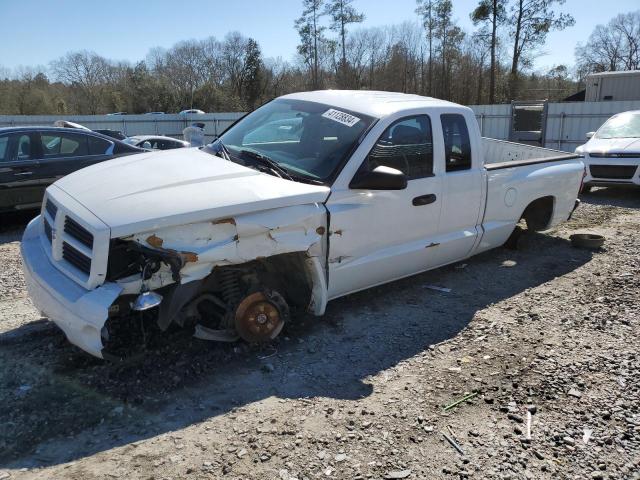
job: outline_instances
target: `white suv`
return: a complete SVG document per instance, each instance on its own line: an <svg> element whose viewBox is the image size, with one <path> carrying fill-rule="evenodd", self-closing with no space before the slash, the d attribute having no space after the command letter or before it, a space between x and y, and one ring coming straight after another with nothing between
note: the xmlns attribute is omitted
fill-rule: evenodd
<svg viewBox="0 0 640 480"><path fill-rule="evenodd" d="M586 133L589 141L576 149L576 153L584 156L584 162L586 167L586 176L584 180L584 191L589 191L592 186L640 185L640 119L640 110L620 113L613 116L595 132Z"/></svg>

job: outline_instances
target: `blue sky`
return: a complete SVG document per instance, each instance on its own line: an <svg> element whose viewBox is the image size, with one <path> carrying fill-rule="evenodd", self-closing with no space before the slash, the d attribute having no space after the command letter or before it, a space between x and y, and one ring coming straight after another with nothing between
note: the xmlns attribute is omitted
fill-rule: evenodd
<svg viewBox="0 0 640 480"><path fill-rule="evenodd" d="M99 2L92 0L0 0L0 66L12 68L22 65L48 65L50 61L71 50L87 49L112 59L135 61L145 58L150 48L157 46L168 47L181 40L205 38L212 35L221 38L229 31L237 30L258 40L266 57L281 56L289 61L294 54L298 38L293 26L294 19L300 15L301 0L235 0L230 1L208 0L193 2L166 0L112 0ZM537 57L535 67L541 69L561 63L572 65L575 44L586 40L596 24L606 22L617 14L640 8L639 0L617 0L608 2L605 10L602 0L567 0L562 10L573 14L576 19L575 26L564 31L550 34L543 55ZM367 16L363 26L379 26L417 20L415 13L415 0L355 0L354 5ZM453 0L455 17L466 30L473 29L468 15L478 0Z"/></svg>

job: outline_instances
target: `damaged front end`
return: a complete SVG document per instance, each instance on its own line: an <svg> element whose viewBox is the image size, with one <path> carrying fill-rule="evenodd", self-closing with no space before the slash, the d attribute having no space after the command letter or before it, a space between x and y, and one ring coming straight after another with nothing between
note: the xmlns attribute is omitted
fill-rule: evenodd
<svg viewBox="0 0 640 480"><path fill-rule="evenodd" d="M109 315L102 329L103 357L121 357L171 328L187 328L200 339L229 342L241 339L250 342L269 342L279 334L288 320L297 312L309 311L317 315L324 313L327 297L325 261L327 221L324 208L316 204L289 207L179 226L162 228L114 240L110 243L106 281L118 285L123 291L109 309Z"/></svg>

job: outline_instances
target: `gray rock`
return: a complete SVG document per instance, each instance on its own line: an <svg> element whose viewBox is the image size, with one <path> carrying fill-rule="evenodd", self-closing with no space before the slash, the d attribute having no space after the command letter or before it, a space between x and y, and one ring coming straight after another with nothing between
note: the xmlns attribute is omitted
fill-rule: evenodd
<svg viewBox="0 0 640 480"><path fill-rule="evenodd" d="M581 398L582 394L580 391L574 388L571 388L567 394L576 398Z"/></svg>
<svg viewBox="0 0 640 480"><path fill-rule="evenodd" d="M402 479L407 478L411 475L412 471L409 469L405 470L399 471L392 471L387 473L384 478L389 480Z"/></svg>

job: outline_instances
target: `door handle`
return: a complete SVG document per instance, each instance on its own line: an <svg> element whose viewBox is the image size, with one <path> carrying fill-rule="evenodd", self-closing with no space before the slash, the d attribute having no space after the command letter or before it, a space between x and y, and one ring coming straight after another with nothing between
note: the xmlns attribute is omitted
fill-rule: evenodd
<svg viewBox="0 0 640 480"><path fill-rule="evenodd" d="M33 172L31 171L20 171L22 172L18 172L14 173L14 176L29 176L33 174Z"/></svg>
<svg viewBox="0 0 640 480"><path fill-rule="evenodd" d="M435 202L437 198L435 194L426 194L428 195L424 195L416 197L412 200L412 204L415 206L421 206L430 204Z"/></svg>

